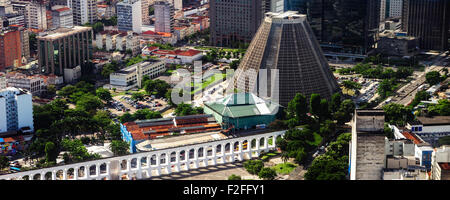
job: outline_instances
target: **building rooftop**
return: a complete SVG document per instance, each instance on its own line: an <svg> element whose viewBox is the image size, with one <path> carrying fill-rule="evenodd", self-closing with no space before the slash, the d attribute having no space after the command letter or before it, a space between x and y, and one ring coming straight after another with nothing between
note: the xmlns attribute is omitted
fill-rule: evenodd
<svg viewBox="0 0 450 200"><path fill-rule="evenodd" d="M449 125L450 125L450 116L434 116L432 117L417 117L417 121L421 123L422 125L429 126Z"/></svg>
<svg viewBox="0 0 450 200"><path fill-rule="evenodd" d="M448 163L438 163L442 170L449 170L450 172L450 164Z"/></svg>
<svg viewBox="0 0 450 200"><path fill-rule="evenodd" d="M38 37L37 36L38 39L47 40L56 40L60 38L65 37L81 32L91 31L94 30L90 27L79 26L75 26L71 28L60 28L52 30L45 32L40 33Z"/></svg>
<svg viewBox="0 0 450 200"><path fill-rule="evenodd" d="M279 108L279 104L272 102L272 103L256 96L256 95L249 93L239 93L235 94L231 94L220 100L216 102L209 103L205 103L205 105L223 116L232 117L232 118L252 116L259 115L275 115Z"/></svg>
<svg viewBox="0 0 450 200"><path fill-rule="evenodd" d="M150 120L140 120L133 122L128 122L123 124L131 134L133 139L138 141L142 140L153 139L165 135L171 135L172 133L191 134L195 133L216 132L221 130L221 126L217 123L212 115L192 115L188 116L167 118L154 119Z"/></svg>
<svg viewBox="0 0 450 200"><path fill-rule="evenodd" d="M135 64L120 70L114 73L125 74L127 74L135 72L137 66L139 65L143 65L145 66L153 64L158 62L162 62L159 60L148 60L138 63Z"/></svg>

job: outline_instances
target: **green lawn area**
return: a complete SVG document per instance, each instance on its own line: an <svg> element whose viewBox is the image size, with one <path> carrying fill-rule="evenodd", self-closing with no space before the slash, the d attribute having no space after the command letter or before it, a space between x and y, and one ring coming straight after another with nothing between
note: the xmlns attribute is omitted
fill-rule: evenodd
<svg viewBox="0 0 450 200"><path fill-rule="evenodd" d="M318 134L316 133L314 133L314 140L315 138L314 142L309 142L309 144L316 146L317 146L321 143L323 138Z"/></svg>
<svg viewBox="0 0 450 200"><path fill-rule="evenodd" d="M292 164L294 163L285 162L287 163L282 163L275 165L277 166L272 167L272 169L273 169L279 174L287 175L288 174L298 166L297 164Z"/></svg>
<svg viewBox="0 0 450 200"><path fill-rule="evenodd" d="M191 94L195 94L198 91L202 90L208 86L215 83L220 81L226 78L226 74L220 74L220 76L218 77L216 77L217 74L214 75L208 78L201 83L198 83L194 86L194 84L195 83L191 82L191 87L196 87L197 88L192 91L191 90Z"/></svg>
<svg viewBox="0 0 450 200"><path fill-rule="evenodd" d="M268 152L270 153L265 153L261 155L261 160L265 162L266 161L267 161L271 158L280 154L279 152Z"/></svg>

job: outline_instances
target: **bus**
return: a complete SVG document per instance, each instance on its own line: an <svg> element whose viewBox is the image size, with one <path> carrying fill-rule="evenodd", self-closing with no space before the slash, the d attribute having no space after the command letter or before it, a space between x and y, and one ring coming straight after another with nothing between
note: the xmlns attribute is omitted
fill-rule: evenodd
<svg viewBox="0 0 450 200"><path fill-rule="evenodd" d="M10 167L10 171L15 172L21 172L20 168L14 167Z"/></svg>

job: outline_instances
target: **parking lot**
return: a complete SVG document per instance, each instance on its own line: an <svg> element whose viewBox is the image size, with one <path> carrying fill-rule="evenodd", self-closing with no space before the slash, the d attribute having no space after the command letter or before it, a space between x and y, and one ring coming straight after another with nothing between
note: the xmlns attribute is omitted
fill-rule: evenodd
<svg viewBox="0 0 450 200"><path fill-rule="evenodd" d="M109 110L113 115L120 116L127 112L131 113L135 113L137 110L142 109L149 109L153 111L157 111L162 112L160 111L165 110L168 105L165 98L156 98L153 96L149 97L145 97L145 101L137 101L132 99L130 95L121 95L113 97L113 100L111 104L108 108Z"/></svg>

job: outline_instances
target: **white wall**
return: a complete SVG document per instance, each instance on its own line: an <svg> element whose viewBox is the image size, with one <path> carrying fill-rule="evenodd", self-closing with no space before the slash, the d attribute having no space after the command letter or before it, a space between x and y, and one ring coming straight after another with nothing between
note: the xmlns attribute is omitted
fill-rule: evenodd
<svg viewBox="0 0 450 200"><path fill-rule="evenodd" d="M24 94L16 96L17 105L18 119L18 128L28 127L33 131L34 131L33 120L33 114L32 95L30 94Z"/></svg>
<svg viewBox="0 0 450 200"><path fill-rule="evenodd" d="M0 133L5 132L7 131L7 127L6 112L6 103L5 98L0 98Z"/></svg>

